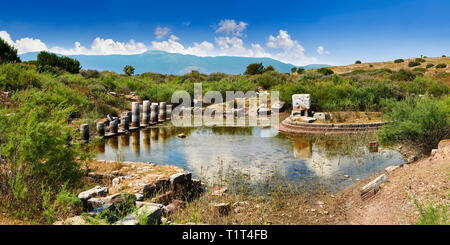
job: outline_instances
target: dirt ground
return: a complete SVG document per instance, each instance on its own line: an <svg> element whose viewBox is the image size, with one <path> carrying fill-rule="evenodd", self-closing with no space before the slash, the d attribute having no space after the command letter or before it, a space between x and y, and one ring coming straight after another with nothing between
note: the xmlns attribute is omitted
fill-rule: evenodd
<svg viewBox="0 0 450 245"><path fill-rule="evenodd" d="M444 204L448 204L450 200L450 140L445 140L440 143L439 148L435 153L430 156L410 164L406 164L390 173L386 173L390 182L383 184L381 190L371 199L363 202L360 197L360 191L362 186L369 182L372 178L363 181L339 193L330 205L329 209L333 209L336 213L335 220L331 223L336 224L350 224L357 225L361 224L376 225L388 225L411 224L416 222L419 216L419 212L413 201L413 197L419 202L423 204L430 202Z"/></svg>

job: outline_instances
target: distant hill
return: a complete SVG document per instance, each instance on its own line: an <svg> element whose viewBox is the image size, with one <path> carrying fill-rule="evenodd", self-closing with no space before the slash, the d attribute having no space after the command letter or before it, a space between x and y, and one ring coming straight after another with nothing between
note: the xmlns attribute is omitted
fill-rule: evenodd
<svg viewBox="0 0 450 245"><path fill-rule="evenodd" d="M221 72L229 74L239 74L244 73L246 66L251 63L262 62L264 66L272 65L277 71L285 73L290 73L291 69L294 65L281 62L274 59L268 58L239 57L233 56L202 57L193 55L185 55L177 53L170 53L162 51L149 51L141 54L131 55L66 55L80 61L83 69L88 69L107 70L119 73L123 73L123 67L126 65L132 65L135 69L136 74L147 72L152 72L166 74L184 74L194 70L208 74L215 72ZM20 57L23 61L35 60L37 56L38 52L21 54ZM327 67L330 65L316 64L304 66L305 69L316 69L322 67Z"/></svg>

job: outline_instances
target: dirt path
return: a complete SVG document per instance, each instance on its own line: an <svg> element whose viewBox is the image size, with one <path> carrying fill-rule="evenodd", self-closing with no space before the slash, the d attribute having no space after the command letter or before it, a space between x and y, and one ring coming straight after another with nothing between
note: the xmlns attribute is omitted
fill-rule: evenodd
<svg viewBox="0 0 450 245"><path fill-rule="evenodd" d="M418 210L413 201L413 197L422 204L426 204L430 200L442 204L448 204L450 201L449 193L450 187L450 140L446 140L439 143L439 148L435 153L430 156L411 164L406 164L387 174L389 182L383 184L381 189L374 198L363 202L360 197L360 191L363 186L375 177L363 181L339 193L335 198L334 207L336 214L335 224L368 224L373 225L396 224L411 224L416 222L419 216Z"/></svg>

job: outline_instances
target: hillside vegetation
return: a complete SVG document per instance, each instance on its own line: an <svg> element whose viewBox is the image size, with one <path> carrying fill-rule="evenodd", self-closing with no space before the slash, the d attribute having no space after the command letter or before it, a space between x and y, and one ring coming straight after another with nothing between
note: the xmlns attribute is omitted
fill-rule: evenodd
<svg viewBox="0 0 450 245"><path fill-rule="evenodd" d="M375 67L364 69L367 64L352 65L345 67L322 68L312 71L304 71L300 68L292 74L280 73L271 68L257 66L256 73L248 69L247 75L231 75L220 73L204 74L194 71L181 75L168 75L152 73L143 73L139 75L122 74L106 71L80 70L78 61L68 58L60 58L44 53L38 60L22 63L11 54L1 61L0 68L0 162L3 166L0 170L0 209L17 217L27 217L39 223L51 223L55 216L69 212L67 208L77 200L72 193L84 184L79 182L82 175L81 165L89 160L89 152L76 143L79 136L76 130L81 123L89 123L93 129L95 122L108 114L117 115L122 110L129 109L130 105L126 95L136 93L141 100L148 99L153 102L162 101L170 102L172 94L178 90L187 90L192 96L194 83L203 83L203 93L214 90L219 91L224 95L226 91L275 90L280 92L280 97L290 106L292 93L310 93L312 100L312 111L378 111L402 115L402 120L406 121L401 134L409 137L399 137L396 131L386 134L386 138L397 142L403 140L414 141L408 132L416 124L422 125L421 129L426 131L430 128L429 121L416 114L410 115L414 110L397 110L397 106L420 106L421 110L438 113L431 122L440 121L439 128L449 129L449 86L441 82L449 79L448 68L429 68L426 72L402 66L399 70L382 67ZM406 99L419 100L419 95L426 95L424 102L433 101L430 105L439 107L439 110L428 110L430 107L418 102L401 102ZM420 134L423 138L436 134ZM4 44L4 49L13 50ZM246 71L246 67L242 67L242 72Z"/></svg>

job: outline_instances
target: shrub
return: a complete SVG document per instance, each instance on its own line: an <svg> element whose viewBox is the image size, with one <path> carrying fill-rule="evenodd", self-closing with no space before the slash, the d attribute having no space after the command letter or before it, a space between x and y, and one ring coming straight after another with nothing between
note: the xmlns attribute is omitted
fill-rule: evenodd
<svg viewBox="0 0 450 245"><path fill-rule="evenodd" d="M425 62L426 60L423 58L416 58L415 61L421 63Z"/></svg>
<svg viewBox="0 0 450 245"><path fill-rule="evenodd" d="M435 65L431 63L428 63L426 66L427 69L432 67Z"/></svg>
<svg viewBox="0 0 450 245"><path fill-rule="evenodd" d="M426 68L416 67L418 68L414 68L413 71L420 72L426 72Z"/></svg>
<svg viewBox="0 0 450 245"><path fill-rule="evenodd" d="M323 75L330 75L335 73L330 69L325 67L321 67L323 68L319 68L317 71L317 72L322 74Z"/></svg>
<svg viewBox="0 0 450 245"><path fill-rule="evenodd" d="M1 37L0 39L0 64L7 63L11 63L22 62L17 54L17 49L10 45L4 40Z"/></svg>
<svg viewBox="0 0 450 245"><path fill-rule="evenodd" d="M445 58L446 56L447 55L443 55L441 56Z"/></svg>
<svg viewBox="0 0 450 245"><path fill-rule="evenodd" d="M446 96L439 99L434 99L428 96L413 98L408 98L404 100L392 103L387 105L385 113L386 121L389 122L380 132L380 137L383 142L390 143L401 142L408 143L419 148L424 152L429 153L431 149L436 148L440 140L450 137L450 97Z"/></svg>
<svg viewBox="0 0 450 245"><path fill-rule="evenodd" d="M438 69L442 68L446 68L447 66L448 65L441 63L443 64L440 64L436 65L437 70Z"/></svg>
<svg viewBox="0 0 450 245"><path fill-rule="evenodd" d="M306 70L302 67L298 67L297 69L297 73L300 74L301 74Z"/></svg>
<svg viewBox="0 0 450 245"><path fill-rule="evenodd" d="M13 64L9 63L11 64L6 64L0 65L0 88L5 91L11 91L20 90L31 87L41 87L41 82L38 74L34 69L30 69L24 66L17 64Z"/></svg>
<svg viewBox="0 0 450 245"><path fill-rule="evenodd" d="M355 64L359 64L363 63L359 60L355 61Z"/></svg>
<svg viewBox="0 0 450 245"><path fill-rule="evenodd" d="M404 61L404 59L398 59L394 60L394 63L403 63Z"/></svg>
<svg viewBox="0 0 450 245"><path fill-rule="evenodd" d="M133 75L135 70L135 68L134 67L130 65L126 65L123 70L126 75L129 76Z"/></svg>
<svg viewBox="0 0 450 245"><path fill-rule="evenodd" d="M411 71L407 69L401 69L392 73L391 78L392 80L403 81L411 81L415 79L416 75Z"/></svg>
<svg viewBox="0 0 450 245"><path fill-rule="evenodd" d="M41 72L50 72L59 74L61 69L68 72L74 74L79 72L81 68L80 63L78 60L70 58L71 57L60 57L55 54L46 52L47 51L43 51L38 54L37 59L38 70Z"/></svg>
<svg viewBox="0 0 450 245"><path fill-rule="evenodd" d="M58 103L53 99L54 91L40 91L33 89L15 93L12 98L13 110L9 111L2 109L0 116L0 136L2 140L0 145L2 154L6 161L3 167L5 171L0 172L1 194L6 198L7 202L1 204L9 210L21 211L18 214L30 215L43 213L49 220L54 213L50 206L50 200L56 196L49 197L49 190L58 192L66 182L68 188L73 188L77 184L81 177L80 163L76 161L77 158L85 159L79 145L69 145L68 136L73 135L73 131L66 122L74 109L69 103ZM8 112L10 116L5 116Z"/></svg>
<svg viewBox="0 0 450 245"><path fill-rule="evenodd" d="M273 86L283 83L287 81L287 79L286 75L280 73L275 71L270 71L272 72L266 72L264 73L260 76L256 78L256 82L257 84L265 89L268 89Z"/></svg>
<svg viewBox="0 0 450 245"><path fill-rule="evenodd" d="M271 71L275 71L275 68L271 65L268 66L263 69L263 73L270 72Z"/></svg>
<svg viewBox="0 0 450 245"><path fill-rule="evenodd" d="M263 67L262 63L251 63L253 64L249 64L246 68L245 75L251 75L262 74L264 69L264 65Z"/></svg>
<svg viewBox="0 0 450 245"><path fill-rule="evenodd" d="M420 65L421 63L417 61L412 61L408 63L408 67L412 67Z"/></svg>
<svg viewBox="0 0 450 245"><path fill-rule="evenodd" d="M102 75L101 74L100 72L96 70L89 69L87 70L81 70L80 73L83 77L87 79L92 78L98 78Z"/></svg>
<svg viewBox="0 0 450 245"><path fill-rule="evenodd" d="M296 67L292 67L294 68L291 68L291 73L295 73L296 71Z"/></svg>

